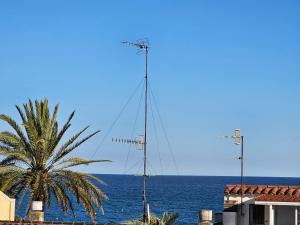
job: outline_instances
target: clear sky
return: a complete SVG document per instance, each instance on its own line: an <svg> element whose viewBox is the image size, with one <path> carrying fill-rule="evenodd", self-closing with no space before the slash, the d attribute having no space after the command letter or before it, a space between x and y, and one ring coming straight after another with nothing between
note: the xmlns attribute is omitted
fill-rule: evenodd
<svg viewBox="0 0 300 225"><path fill-rule="evenodd" d="M140 112L134 128L134 124L141 88L137 93L113 128L109 129L124 104L142 79L144 70L144 56L136 54L135 49L121 45L121 41L147 37L151 45L149 57L149 72L150 82L178 166L179 174L204 175L239 175L238 147L229 140L225 140L219 137L232 133L233 129L239 127L245 137L245 174L255 176L299 176L300 172L300 88L300 1L227 1L208 0L204 1L146 1L142 0L130 1L66 1L25 1L1 0L0 5L0 67L1 89L0 112L11 115L19 121L14 105L26 102L28 98L37 99L48 98L52 106L56 103L60 104L60 123L64 122L71 111L77 110L72 127L67 135L71 135L87 124L91 124L90 132L101 128L101 133L79 149L76 155L89 158L111 159L113 163L94 165L81 170L97 173L139 173L141 153L126 145L111 143L111 137L136 136L142 133L142 116ZM177 174L172 158L156 114L156 127L151 116L149 120L149 150L152 174ZM0 129L8 129L1 121ZM129 161L125 162L129 151Z"/></svg>

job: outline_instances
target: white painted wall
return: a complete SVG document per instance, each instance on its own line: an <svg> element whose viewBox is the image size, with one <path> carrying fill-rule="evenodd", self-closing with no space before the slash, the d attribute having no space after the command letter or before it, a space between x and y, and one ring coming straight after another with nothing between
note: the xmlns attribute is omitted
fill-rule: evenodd
<svg viewBox="0 0 300 225"><path fill-rule="evenodd" d="M296 221L298 220L297 212L296 207L300 206L300 202L255 202L255 199L252 197L246 196L243 198L244 208L244 215L241 219L240 214L240 207L236 215L236 222L235 224L231 223L224 223L224 225L249 225L249 206L250 204L254 204L265 205L265 225L298 225ZM240 196L236 195L234 196L224 196L224 201L229 200L237 201L236 202L236 204L240 204Z"/></svg>
<svg viewBox="0 0 300 225"><path fill-rule="evenodd" d="M254 204L255 198L251 196L244 196L243 199L243 209L244 215L241 217L240 207L238 207L237 218L237 225L249 225L249 204ZM241 200L240 196L238 195L234 196L228 196L224 197L224 201L228 200L235 201L236 201L237 204L240 204Z"/></svg>
<svg viewBox="0 0 300 225"><path fill-rule="evenodd" d="M234 195L236 196L224 196L224 201L229 200L236 201L236 202L238 205L241 201L241 199L239 195ZM251 203L251 204L254 203L255 198L254 197L244 196L243 198L243 202L248 204Z"/></svg>
<svg viewBox="0 0 300 225"><path fill-rule="evenodd" d="M275 225L274 222L274 206L270 205L265 205L265 225Z"/></svg>

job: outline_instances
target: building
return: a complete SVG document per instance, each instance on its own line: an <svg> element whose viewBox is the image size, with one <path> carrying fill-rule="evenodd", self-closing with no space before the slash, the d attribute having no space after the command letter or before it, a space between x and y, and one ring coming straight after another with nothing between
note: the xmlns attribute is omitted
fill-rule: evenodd
<svg viewBox="0 0 300 225"><path fill-rule="evenodd" d="M5 221L14 221L15 217L15 199L12 199L10 198L2 192L0 190L0 220Z"/></svg>
<svg viewBox="0 0 300 225"><path fill-rule="evenodd" d="M243 203L241 208L241 185L227 185L225 190L224 197L223 225L300 225L300 186L280 186L258 185L243 185Z"/></svg>

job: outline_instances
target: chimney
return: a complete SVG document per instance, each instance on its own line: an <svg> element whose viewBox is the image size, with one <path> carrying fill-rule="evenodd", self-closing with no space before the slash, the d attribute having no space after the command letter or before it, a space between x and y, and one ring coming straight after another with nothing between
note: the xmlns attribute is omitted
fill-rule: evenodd
<svg viewBox="0 0 300 225"><path fill-rule="evenodd" d="M200 221L198 225L213 225L212 218L212 210L206 209L202 209L200 213L199 214L199 221Z"/></svg>

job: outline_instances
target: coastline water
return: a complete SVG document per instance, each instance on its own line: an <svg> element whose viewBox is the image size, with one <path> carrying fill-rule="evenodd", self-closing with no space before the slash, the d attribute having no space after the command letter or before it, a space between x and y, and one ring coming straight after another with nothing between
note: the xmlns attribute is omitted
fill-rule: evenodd
<svg viewBox="0 0 300 225"><path fill-rule="evenodd" d="M239 184L240 177L218 176L151 176L148 180L148 200L151 212L160 217L164 211L180 213L176 224L185 225L194 225L198 224L198 219L199 210L204 209L212 209L213 213L222 212L223 208L223 193L226 184ZM104 215L97 213L97 223L116 223L123 222L129 219L136 218L142 214L142 176L124 175L96 175L107 183L106 187L102 185L99 187L109 196L109 201L104 201ZM45 217L46 221L81 222L92 222L82 207L77 206L75 199L73 200L76 210L76 217L70 212L66 215L58 208L53 198L51 209L46 210ZM300 178L253 177L245 177L245 184L282 185L300 185ZM17 215L23 217L26 206L23 203L17 210ZM18 208L18 200L16 206Z"/></svg>

